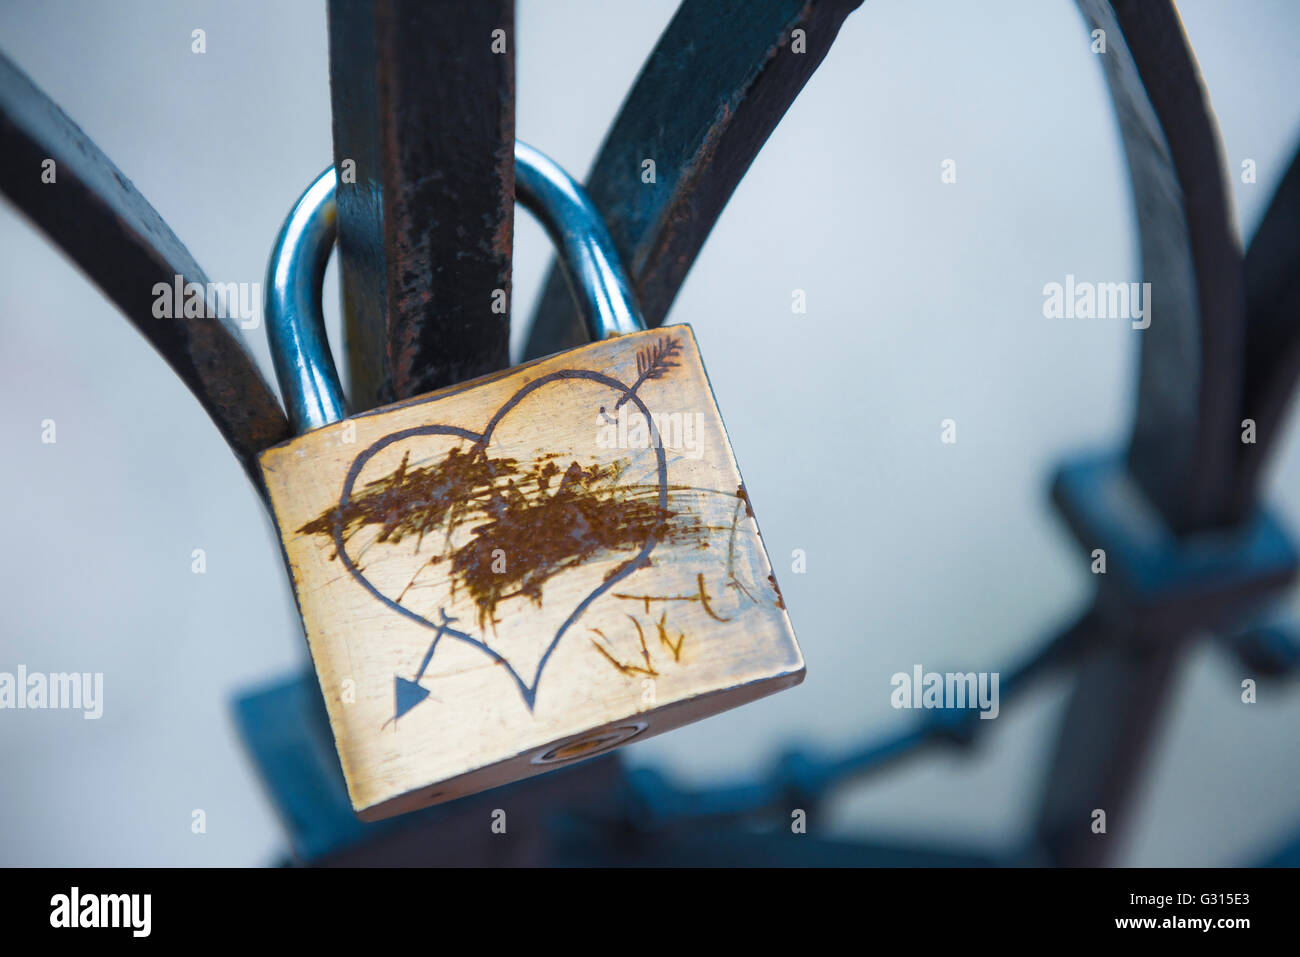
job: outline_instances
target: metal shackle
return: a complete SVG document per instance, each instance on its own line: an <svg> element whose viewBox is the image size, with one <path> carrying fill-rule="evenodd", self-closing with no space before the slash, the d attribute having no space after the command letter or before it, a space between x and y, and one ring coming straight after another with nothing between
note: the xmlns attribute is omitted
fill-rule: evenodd
<svg viewBox="0 0 1300 957"><path fill-rule="evenodd" d="M267 272L264 313L270 350L289 421L297 435L338 421L347 416L346 402L327 339L322 312L322 287L326 265L337 234L336 171L331 165L308 188L293 207L274 244ZM548 157L518 140L514 147L516 199L537 218L558 249L560 265L590 338L594 341L646 329L630 284L604 222L584 188Z"/></svg>

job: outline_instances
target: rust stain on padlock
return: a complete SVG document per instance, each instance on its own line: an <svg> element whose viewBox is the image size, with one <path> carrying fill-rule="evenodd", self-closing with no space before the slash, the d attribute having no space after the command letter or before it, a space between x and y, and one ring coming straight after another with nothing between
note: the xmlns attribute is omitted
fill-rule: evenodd
<svg viewBox="0 0 1300 957"><path fill-rule="evenodd" d="M298 529L298 533L333 538L337 526L345 543L365 526L378 526L377 542L395 544L416 535L418 549L426 534L438 528L447 547L424 563L398 599L400 603L421 571L449 560L453 586L466 588L478 607L480 628L493 624L498 603L521 595L542 606L544 582L603 553L636 549L651 536L662 542L685 542L705 533L699 521L683 511L659 507L657 485L619 484L629 462L625 458L606 465L583 466L573 459L562 472L552 452L522 472L515 458L489 456L480 442L465 450L455 447L432 466L411 467L409 449L392 473L372 481L346 503L327 509ZM450 545L456 530L467 524L472 525L472 538L459 548ZM511 558L501 569L493 558L499 553Z"/></svg>
<svg viewBox="0 0 1300 957"><path fill-rule="evenodd" d="M628 615L637 633L643 665L634 665L621 661L601 643L592 639L591 643L600 653L619 673L630 677L638 674L648 677L657 677L659 673L654 666L651 655L640 620L634 616ZM676 641L671 640L667 626L667 611L664 611L655 625L660 644L670 652L674 663L681 663L686 633L680 630ZM588 629L608 644L609 640L599 628ZM674 599L650 599L646 596L635 596L639 598L646 597L648 609L649 600L676 600Z"/></svg>

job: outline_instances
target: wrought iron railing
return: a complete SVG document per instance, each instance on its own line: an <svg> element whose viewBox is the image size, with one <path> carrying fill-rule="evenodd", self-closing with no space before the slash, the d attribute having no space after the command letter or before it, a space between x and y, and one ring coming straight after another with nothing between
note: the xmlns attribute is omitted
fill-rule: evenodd
<svg viewBox="0 0 1300 957"><path fill-rule="evenodd" d="M1115 842L1091 840L1083 821L1098 807L1122 823L1180 658L1209 633L1262 675L1293 673L1300 656L1290 631L1267 618L1270 605L1295 579L1298 557L1283 528L1260 503L1261 468L1278 443L1300 367L1300 157L1292 162L1244 256L1234 238L1216 123L1177 13L1169 0L1078 0L1088 32L1107 38L1103 62L1126 151L1140 233L1144 279L1162 291L1162 320L1143 334L1134 432L1126 443L1061 465L1053 487L1056 504L1086 552L1104 548L1110 565L1087 608L1001 677L1004 708L1047 672L1067 675L1072 687L1034 826L1013 849L906 847L787 837L790 808L813 809L832 791L935 746L965 747L983 727L971 711L935 711L837 755L789 751L768 774L729 786L693 790L607 757L509 787L511 798L551 821L545 841L506 849L468 836L461 824L489 798L471 798L377 825L360 825L349 809L314 678L308 675L241 698L236 707L243 734L289 828L294 860L306 862L481 863L1103 863ZM482 302L510 284L513 208L514 0L329 0L330 54L336 167L351 161L360 180L338 193L339 247L353 407L368 408L505 367L509 314L484 321ZM587 180L651 326L662 323L704 241L761 146L827 53L843 21L863 0L683 0L617 115ZM260 489L255 455L289 435L285 414L231 325L156 320L151 307L156 282L208 282L179 239L101 151L17 67L0 57L0 189L86 272L153 345L199 400ZM554 269L533 318L526 354L540 356L582 342L582 328ZM626 175L646 155L656 156L659 189L639 192ZM45 189L31 172L49 157L58 161L59 189ZM475 225L470 235L437 228L448 219ZM455 268L456 283L438 281L441 268ZM1239 439L1248 418L1256 440Z"/></svg>

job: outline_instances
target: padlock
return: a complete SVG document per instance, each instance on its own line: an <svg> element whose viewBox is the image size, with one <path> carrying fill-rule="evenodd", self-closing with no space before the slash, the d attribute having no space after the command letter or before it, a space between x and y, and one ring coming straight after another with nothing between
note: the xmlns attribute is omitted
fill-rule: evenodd
<svg viewBox="0 0 1300 957"><path fill-rule="evenodd" d="M335 235L334 171L328 170L302 195L279 234L268 271L265 317L277 375L297 437L263 452L260 463L353 807L365 821L410 811L559 767L799 684L805 667L690 327L645 328L607 230L582 187L541 153L516 144L516 192L553 238L592 343L348 419L320 311L322 278Z"/></svg>

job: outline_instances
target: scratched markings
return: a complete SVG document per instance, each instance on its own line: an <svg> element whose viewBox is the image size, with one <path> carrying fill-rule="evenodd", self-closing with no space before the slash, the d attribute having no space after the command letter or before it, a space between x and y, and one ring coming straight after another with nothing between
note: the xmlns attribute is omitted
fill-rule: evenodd
<svg viewBox="0 0 1300 957"><path fill-rule="evenodd" d="M676 726L798 682L803 664L690 329L671 327L590 345L499 375L309 433L268 452L262 461L354 803L377 816L453 796L506 780Z"/></svg>

